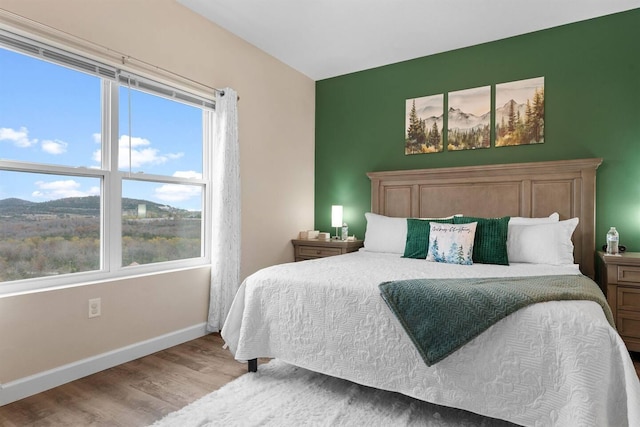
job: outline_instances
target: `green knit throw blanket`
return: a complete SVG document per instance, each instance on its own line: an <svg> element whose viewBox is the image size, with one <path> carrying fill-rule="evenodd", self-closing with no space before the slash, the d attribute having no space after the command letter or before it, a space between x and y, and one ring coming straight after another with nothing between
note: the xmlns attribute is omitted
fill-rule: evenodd
<svg viewBox="0 0 640 427"><path fill-rule="evenodd" d="M430 366L445 358L497 322L515 311L534 303L561 300L590 300L600 304L609 323L614 326L612 313L602 292L595 282L583 275L556 275L544 276L505 278L459 279L418 279L384 282L379 285L382 297L400 322L420 353L426 364Z"/></svg>

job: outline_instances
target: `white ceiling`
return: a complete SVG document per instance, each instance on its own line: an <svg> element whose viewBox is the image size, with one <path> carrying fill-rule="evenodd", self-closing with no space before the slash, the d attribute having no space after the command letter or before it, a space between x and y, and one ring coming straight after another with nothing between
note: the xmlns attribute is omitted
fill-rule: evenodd
<svg viewBox="0 0 640 427"><path fill-rule="evenodd" d="M640 0L176 0L182 4L313 79L318 80L491 41L640 7Z"/></svg>

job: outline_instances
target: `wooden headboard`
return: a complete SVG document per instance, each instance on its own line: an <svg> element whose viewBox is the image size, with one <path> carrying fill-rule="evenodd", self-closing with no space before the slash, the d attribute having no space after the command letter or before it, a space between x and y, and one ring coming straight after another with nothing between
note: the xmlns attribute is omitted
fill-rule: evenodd
<svg viewBox="0 0 640 427"><path fill-rule="evenodd" d="M573 235L575 262L579 264L583 274L594 279L595 241L595 188L596 170L602 162L601 158L588 159L442 168L414 170L371 172L367 174L371 181L371 212L394 217L441 217L457 214L481 217L519 216L526 217L542 217L558 211L561 220L578 217L579 223Z"/></svg>

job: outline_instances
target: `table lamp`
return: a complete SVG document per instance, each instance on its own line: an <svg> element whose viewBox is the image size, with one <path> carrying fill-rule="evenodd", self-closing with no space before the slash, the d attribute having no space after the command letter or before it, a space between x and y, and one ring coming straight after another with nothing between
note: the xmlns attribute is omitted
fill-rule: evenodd
<svg viewBox="0 0 640 427"><path fill-rule="evenodd" d="M332 227L336 227L336 235L333 237L336 239L340 239L340 237L338 233L338 227L342 227L343 221L343 206L341 205L332 205L332 211L331 221Z"/></svg>

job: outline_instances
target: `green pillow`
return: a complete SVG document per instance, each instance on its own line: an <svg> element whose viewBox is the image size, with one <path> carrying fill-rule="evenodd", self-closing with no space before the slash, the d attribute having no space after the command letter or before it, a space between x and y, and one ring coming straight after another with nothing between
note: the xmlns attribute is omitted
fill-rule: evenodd
<svg viewBox="0 0 640 427"><path fill-rule="evenodd" d="M474 263L479 263L505 265L509 265L507 250L507 233L510 217L494 218L486 218L468 217L465 216L461 217L454 217L454 224L461 224L477 222L477 226L476 231L472 257Z"/></svg>
<svg viewBox="0 0 640 427"><path fill-rule="evenodd" d="M407 218L407 235L405 247L405 251L403 257L407 258L426 259L428 250L430 231L430 222L453 224L453 219L427 219Z"/></svg>

